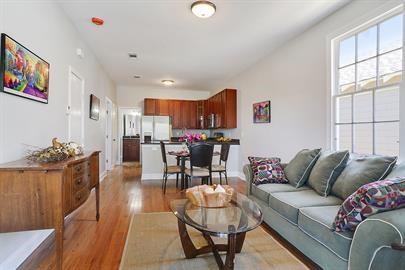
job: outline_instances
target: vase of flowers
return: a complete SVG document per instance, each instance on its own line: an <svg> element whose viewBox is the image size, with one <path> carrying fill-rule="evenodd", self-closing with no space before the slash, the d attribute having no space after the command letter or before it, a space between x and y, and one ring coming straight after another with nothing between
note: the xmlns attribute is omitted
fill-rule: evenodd
<svg viewBox="0 0 405 270"><path fill-rule="evenodd" d="M193 143L197 141L201 141L202 137L201 134L197 133L185 133L181 138L180 136L179 141L182 141L186 143L188 147Z"/></svg>

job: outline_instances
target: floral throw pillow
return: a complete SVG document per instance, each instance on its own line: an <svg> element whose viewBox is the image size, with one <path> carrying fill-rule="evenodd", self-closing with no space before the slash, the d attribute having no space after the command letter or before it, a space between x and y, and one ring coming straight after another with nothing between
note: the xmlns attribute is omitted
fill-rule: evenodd
<svg viewBox="0 0 405 270"><path fill-rule="evenodd" d="M340 208L335 218L333 226L336 231L354 231L359 224L369 216L382 212L405 207L405 177L401 177L399 178L387 179L366 184L361 187L346 199Z"/></svg>
<svg viewBox="0 0 405 270"><path fill-rule="evenodd" d="M280 163L281 160L278 158L270 158L252 157L248 157L250 162L253 174L253 182L256 186L261 184L272 183L289 183L285 176L284 171Z"/></svg>

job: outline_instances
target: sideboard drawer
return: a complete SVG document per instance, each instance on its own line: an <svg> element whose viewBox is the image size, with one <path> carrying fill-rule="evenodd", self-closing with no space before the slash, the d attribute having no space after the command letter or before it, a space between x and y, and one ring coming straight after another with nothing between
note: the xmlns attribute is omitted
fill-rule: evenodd
<svg viewBox="0 0 405 270"><path fill-rule="evenodd" d="M73 167L73 177L75 178L85 174L87 170L87 162L80 162L82 163L75 164Z"/></svg>
<svg viewBox="0 0 405 270"><path fill-rule="evenodd" d="M90 191L87 186L75 193L74 197L74 201L73 203L75 208L79 206L86 201L89 196L90 192Z"/></svg>
<svg viewBox="0 0 405 270"><path fill-rule="evenodd" d="M73 179L73 189L75 192L80 190L85 187L87 187L88 189L89 178L87 174L82 174L84 175L80 175Z"/></svg>

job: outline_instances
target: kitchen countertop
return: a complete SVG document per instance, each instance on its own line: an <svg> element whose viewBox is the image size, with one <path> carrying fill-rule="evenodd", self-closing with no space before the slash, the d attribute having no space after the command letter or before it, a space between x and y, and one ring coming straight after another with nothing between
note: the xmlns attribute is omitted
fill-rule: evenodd
<svg viewBox="0 0 405 270"><path fill-rule="evenodd" d="M220 142L213 140L209 140L203 141L209 144L211 144L220 145L224 143L228 143L231 145L240 145L240 140L238 139L232 139L231 141L225 142ZM175 141L165 141L164 140L165 144L174 145L180 145L184 143L185 142ZM160 144L160 141L155 141L151 140L153 141L146 141L148 142L143 141L141 144L147 145L151 145Z"/></svg>

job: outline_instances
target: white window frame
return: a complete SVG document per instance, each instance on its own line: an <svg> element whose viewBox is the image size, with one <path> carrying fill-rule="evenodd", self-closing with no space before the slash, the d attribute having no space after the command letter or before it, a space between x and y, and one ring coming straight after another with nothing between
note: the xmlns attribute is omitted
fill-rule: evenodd
<svg viewBox="0 0 405 270"><path fill-rule="evenodd" d="M403 5L400 5L384 13L376 16L372 19L356 27L352 27L352 29L340 35L330 39L330 67L330 84L331 88L328 97L328 102L330 110L330 116L328 125L330 132L328 132L330 139L329 138L330 148L335 150L337 149L336 126L337 121L336 106L336 99L343 96L352 95L352 110L354 109L353 104L354 94L369 92L373 93L373 101L376 90L392 87L399 87L399 104L405 104L405 45L405 14ZM365 90L360 90L344 93L339 93L339 82L338 78L339 72L339 46L340 42L363 31L399 14L403 14L403 41L402 52L403 58L402 62L403 66L402 71L402 82L383 86L377 86L373 88ZM400 158L405 156L405 143L400 143L405 141L405 106L400 106L399 121L381 121L384 122L400 122L399 135L400 140L399 147ZM376 79L379 80L378 67L378 55L383 55L389 52L381 54L377 51L377 69ZM352 120L352 133L352 152L354 145L354 135L353 131L354 123L353 118ZM379 123L374 118L374 103L373 105L373 117L372 121L374 130L374 123ZM357 89L357 70L356 68L355 86ZM375 151L375 140L373 137L373 152ZM358 61L356 56L355 63L364 61ZM373 136L375 136L375 133L373 129ZM357 37L356 39L356 47L357 45Z"/></svg>

